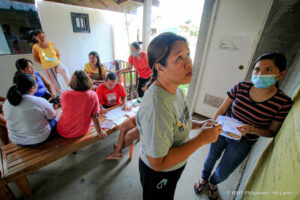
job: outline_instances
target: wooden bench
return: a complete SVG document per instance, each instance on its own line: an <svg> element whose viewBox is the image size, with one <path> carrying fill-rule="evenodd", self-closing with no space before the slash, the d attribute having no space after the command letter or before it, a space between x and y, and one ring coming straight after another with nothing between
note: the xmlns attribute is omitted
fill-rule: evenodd
<svg viewBox="0 0 300 200"><path fill-rule="evenodd" d="M26 175L39 169L82 148L99 140L96 130L94 126L92 126L87 134L81 137L72 139L66 139L59 136L56 137L44 144L32 147L25 147L10 143L6 145L1 147L0 152L0 199L4 200L8 200L15 199L15 197L10 189L6 183L15 182L21 191L24 197L30 197L32 194L31 188ZM106 130L107 136L119 130L120 126L116 126L111 129ZM129 157L131 161L132 158L134 143L130 147ZM106 118L102 115L100 115L100 120L102 126ZM58 119L61 113L60 110L56 110ZM110 108L110 110L118 107L118 106Z"/></svg>
<svg viewBox="0 0 300 200"><path fill-rule="evenodd" d="M58 136L50 141L42 145L31 147L25 147L21 146L11 143L2 147L0 153L0 177L1 175L0 184L0 199L6 200L7 199L16 199L6 183L15 182L25 197L30 197L32 194L30 186L26 175L39 169L48 164L53 162L82 148L99 140L95 127L93 126L87 134L81 137L72 139L65 139ZM120 126L115 126L114 128L106 131L108 135L118 130ZM103 116L100 116L102 124L105 119Z"/></svg>

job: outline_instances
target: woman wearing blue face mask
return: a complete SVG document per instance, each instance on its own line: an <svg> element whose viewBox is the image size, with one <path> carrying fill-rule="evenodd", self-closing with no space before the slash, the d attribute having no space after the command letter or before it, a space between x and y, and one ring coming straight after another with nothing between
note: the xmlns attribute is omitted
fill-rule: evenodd
<svg viewBox="0 0 300 200"><path fill-rule="evenodd" d="M209 152L205 161L200 181L194 184L194 189L197 194L203 191L204 186L209 182L209 199L218 199L217 185L226 179L246 157L250 151L252 146L260 136L267 137L274 137L277 133L290 109L292 105L292 100L277 87L278 81L284 77L286 73L286 65L287 61L284 55L280 53L268 53L259 57L255 62L251 82L241 82L234 86L231 90L227 92L227 97L214 116L215 121L219 115L225 115L243 122L243 126L237 128L243 135L241 140L233 140L220 135L216 143L211 144ZM215 172L211 175L212 170L216 162L221 156L224 150L224 153L218 166Z"/></svg>
<svg viewBox="0 0 300 200"><path fill-rule="evenodd" d="M131 55L129 56L128 63L128 67L124 69L120 70L115 73L119 74L121 72L128 72L132 70L133 66L134 66L139 76L138 82L138 93L139 97L143 97L144 96L144 92L143 87L145 87L146 83L149 81L152 74L152 71L149 66L146 53L142 52L140 46L141 43L142 45L142 42L133 42L130 47Z"/></svg>

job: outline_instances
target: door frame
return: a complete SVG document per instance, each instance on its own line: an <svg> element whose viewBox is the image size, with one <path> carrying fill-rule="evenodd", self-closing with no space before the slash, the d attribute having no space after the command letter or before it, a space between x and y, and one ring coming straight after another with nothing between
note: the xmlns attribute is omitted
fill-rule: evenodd
<svg viewBox="0 0 300 200"><path fill-rule="evenodd" d="M203 50L203 54L202 58L198 58L201 60L197 60L197 54L195 55L195 59L194 63L199 63L199 71L196 75L195 87L193 89L194 92L190 92L188 97L187 98L189 102L191 113L195 113L195 107L197 98L198 98L202 82L202 78L204 75L205 65L207 61L207 55L209 51L213 33L215 26L216 20L218 16L218 12L221 0L215 0L212 10L212 13L210 18L210 22L208 28L207 35L205 39L205 44ZM265 14L263 18L262 24L260 29L255 40L255 44L251 54L249 62L246 70L251 70L249 65L252 61L259 42L260 38L265 26L271 9L274 2L274 0L271 0L271 2L266 10ZM202 48L200 42L197 42L196 53L198 48ZM205 0L204 6L208 1L212 1L210 0ZM201 25L198 32L200 33L201 29ZM200 34L199 33L198 36L198 40L202 38L199 38ZM203 18L200 20L208 20Z"/></svg>

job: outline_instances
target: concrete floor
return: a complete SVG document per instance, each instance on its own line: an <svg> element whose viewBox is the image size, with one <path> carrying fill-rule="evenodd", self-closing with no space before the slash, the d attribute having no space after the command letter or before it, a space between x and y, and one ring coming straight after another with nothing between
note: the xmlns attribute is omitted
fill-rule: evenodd
<svg viewBox="0 0 300 200"><path fill-rule="evenodd" d="M45 167L29 175L28 178L33 191L33 196L31 199L41 200L65 200L69 199L76 200L116 200L120 199L125 200L137 200L142 199L142 189L139 180L138 162L140 143L137 144L134 149L133 160L129 161L128 157L129 149L124 150L124 158L121 160L105 161L105 156L112 152L112 146L117 140L118 134L108 136L104 141L99 141L80 150L76 154L72 154ZM210 146L206 145L199 149L190 157L187 165L178 183L175 196L176 200L204 200L208 199L207 195L208 191L206 188L200 195L196 195L193 189L193 184L200 177L203 164ZM219 190L220 199L227 200L233 199L232 191L236 188L239 183L241 176L243 170L239 167L227 180L218 186ZM17 198L22 199L22 195L14 183L10 183L10 186ZM196 135L198 131L191 131L191 137Z"/></svg>

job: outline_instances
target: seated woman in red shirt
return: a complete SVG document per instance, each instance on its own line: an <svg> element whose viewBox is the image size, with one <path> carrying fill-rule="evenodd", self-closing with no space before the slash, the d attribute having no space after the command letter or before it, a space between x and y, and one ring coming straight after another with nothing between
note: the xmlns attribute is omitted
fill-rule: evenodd
<svg viewBox="0 0 300 200"><path fill-rule="evenodd" d="M101 109L101 113L106 113L108 108L122 104L123 104L122 110L128 110L127 105L126 93L122 85L118 82L117 81L117 76L114 72L110 72L106 74L105 82L99 85L96 91L100 104Z"/></svg>
<svg viewBox="0 0 300 200"><path fill-rule="evenodd" d="M102 139L106 138L106 133L101 130L99 116L98 114L100 111L99 103L97 98L97 94L91 90L92 85L92 81L88 75L82 70L78 70L73 73L70 83L70 88L74 90L63 92L61 98L61 102L62 114L57 124L56 130L62 137L67 138L74 138L82 136L88 133L92 120L95 126L98 136Z"/></svg>

